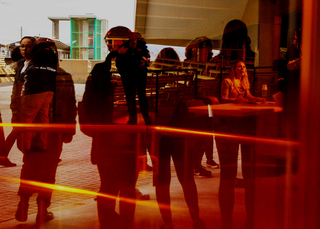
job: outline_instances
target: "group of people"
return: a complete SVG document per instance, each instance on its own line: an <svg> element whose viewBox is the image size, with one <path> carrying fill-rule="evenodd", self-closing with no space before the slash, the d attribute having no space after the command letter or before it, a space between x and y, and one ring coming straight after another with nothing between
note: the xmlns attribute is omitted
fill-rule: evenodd
<svg viewBox="0 0 320 229"><path fill-rule="evenodd" d="M110 52L105 62L95 66L87 82L84 97L84 111L90 112L86 115L92 118L92 123L99 124L112 124L112 112L113 96L112 92L114 87L110 79L111 59L115 58L116 64L122 79L125 91L129 113L129 119L128 124L136 124L135 91L138 90L140 108L146 124L150 124L149 116L144 105L145 93L147 57L144 40L138 38L138 34L129 32L128 40L116 48L109 43ZM205 222L200 218L197 189L193 174L194 165L193 161L194 157L193 149L197 148L197 141L190 141L182 137L164 136L160 138L159 151L159 173L155 183L157 200L159 204L160 212L164 222L162 229L173 229L170 205L170 159L172 158L181 184L193 224L193 228L206 228ZM92 162L97 164L101 178L101 193L107 193L115 196L119 195L125 199L132 197L136 180L136 162L137 134L130 134L114 133L111 138L107 131L93 134L92 157ZM234 202L234 191L236 178L238 151L240 142L231 143L217 137L216 140L221 169L221 176L219 194L219 199L223 229L232 229L232 214ZM207 120L198 121L188 114L188 101L184 98L178 104L168 125L174 127L198 129L207 128L221 133L255 135L255 127L252 117L242 118L231 118L219 117L219 125L208 124ZM232 67L230 76L223 80L221 87L221 103L266 102L263 98L251 96L245 61L236 61ZM128 229L132 226L135 206L124 201L120 197L120 213L115 213L115 199L107 199L103 197L98 197L98 211L101 228L123 228L124 224ZM246 209L247 215L246 228L253 228L253 174L250 165L255 148L249 144L242 144L242 166L246 195ZM247 42L247 32L244 40L240 40L236 45ZM117 139L124 138L127 144L123 145ZM245 28L240 28L246 32Z"/></svg>
<svg viewBox="0 0 320 229"><path fill-rule="evenodd" d="M20 51L23 58L18 61L11 103L14 123L59 123L72 124L67 129L51 132L41 129L37 133L15 127L6 140L6 151L0 158L10 164L7 158L9 152L16 138L19 149L24 153L19 192L20 199L15 218L22 222L28 219L28 200L33 193L38 192L37 202L38 206L37 223L44 223L54 218L53 213L47 210L50 205L52 190L40 190L28 184L25 180L33 180L48 183L54 183L56 170L58 165L63 144L70 142L75 133L76 103L72 76L59 67L56 49L53 42L47 39L36 39L32 37L23 37L20 43ZM113 93L115 86L111 81L111 62L114 58L124 86L129 116L127 124L133 125L137 124L136 90L139 98L140 109L146 125L152 125L146 94L147 67L149 63L149 53L144 40L136 33L124 29L125 36L122 43L117 46L107 39L110 52L103 63L96 64L88 77L83 98L83 113L92 124L103 125L113 125ZM97 165L101 181L100 194L97 198L98 215L101 228L132 228L134 219L136 192L135 187L138 175L137 163L138 134L134 132L125 133L118 131L109 132L106 128L92 133L91 162ZM198 144L181 137L164 136L160 138L159 153L159 172L156 187L156 196L164 223L162 229L173 229L172 218L170 207L170 158L172 157L185 197L193 223L192 228L205 229L206 225L199 215L198 195L193 173L192 153L190 149ZM234 200L234 192L237 169L238 150L240 142L231 143L216 136L216 144L219 156L221 172L219 199L223 229L231 229ZM251 96L245 61L236 61L232 67L230 76L223 80L221 86L221 103L266 102L263 98ZM254 177L250 165L255 150L252 144L241 144L242 168L245 186L246 218L246 229L253 229L254 205ZM206 127L217 132L231 134L254 135L255 129L253 117L237 118L220 116L219 122ZM168 125L173 127L190 128L197 128L196 122L188 114L188 103L184 98L178 104ZM120 198L120 213L115 212L115 202L118 194ZM107 198L103 194L111 195L115 198ZM107 34L106 39L112 32L112 28ZM240 40L238 45L246 41ZM114 30L122 29L116 26Z"/></svg>
<svg viewBox="0 0 320 229"><path fill-rule="evenodd" d="M75 133L76 116L77 112L74 85L71 75L59 67L57 51L54 41L46 38L41 38L26 36L21 39L19 48L15 50L16 72L12 93L10 107L12 111L12 123L21 123L28 124L27 128L17 127L13 127L12 131L6 138L1 156L1 164L8 167L17 165L8 159L8 154L16 140L19 149L23 154L23 163L20 178L20 186L18 192L20 199L15 216L16 220L23 222L27 220L28 216L29 199L34 193L38 193L37 200L38 210L36 221L39 225L55 218L52 212L48 212L48 208L51 203L52 190L40 188L29 184L28 181L36 181L45 183L54 184L56 172L63 146L63 143L70 143ZM49 131L44 126L50 123L54 123L69 124L67 128L54 131ZM33 125L38 125L35 129Z"/></svg>

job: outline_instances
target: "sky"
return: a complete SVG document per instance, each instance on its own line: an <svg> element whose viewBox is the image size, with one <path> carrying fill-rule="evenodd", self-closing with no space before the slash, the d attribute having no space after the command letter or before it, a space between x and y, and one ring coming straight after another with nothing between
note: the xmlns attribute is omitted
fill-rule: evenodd
<svg viewBox="0 0 320 229"><path fill-rule="evenodd" d="M108 30L113 27L121 25L121 26L125 26L134 31L135 14L136 0L53 0L0 0L0 43L5 45L14 42L19 41L24 36L39 36L52 38L52 22L47 17L68 17L71 15L84 15L87 13L91 13L100 19L106 19L108 22ZM70 45L70 21L60 21L59 27L59 40ZM153 61L164 46L156 45L148 45L152 59ZM182 61L185 57L185 48L181 47L173 47L179 55Z"/></svg>
<svg viewBox="0 0 320 229"><path fill-rule="evenodd" d="M0 0L0 43L7 44L21 39L21 33L23 37L27 35L35 36L52 37L52 23L47 17L69 17L69 15L84 15L87 13L92 13L100 19L106 19L108 22L108 29L120 25L125 26L134 31L135 11L136 0L91 0L89 1L81 0L17 0ZM60 22L60 40L65 43L70 43L70 22Z"/></svg>

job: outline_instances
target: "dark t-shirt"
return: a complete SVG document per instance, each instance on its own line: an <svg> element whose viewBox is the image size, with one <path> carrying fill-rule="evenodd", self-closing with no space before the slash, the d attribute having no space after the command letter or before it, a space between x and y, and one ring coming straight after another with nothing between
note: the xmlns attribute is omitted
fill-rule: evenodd
<svg viewBox="0 0 320 229"><path fill-rule="evenodd" d="M57 72L56 69L49 67L36 66L32 66L31 68L27 70L26 74L24 77L25 81L24 83L25 89L24 94L27 95L32 94L36 94L50 91L54 92L55 88L56 76Z"/></svg>

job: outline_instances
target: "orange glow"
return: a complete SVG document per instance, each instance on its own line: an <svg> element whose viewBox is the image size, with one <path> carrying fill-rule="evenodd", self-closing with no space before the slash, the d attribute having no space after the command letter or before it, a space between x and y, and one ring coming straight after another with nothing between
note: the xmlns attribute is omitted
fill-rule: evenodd
<svg viewBox="0 0 320 229"><path fill-rule="evenodd" d="M120 197L102 193L91 191L76 188L59 185L53 184L44 183L30 180L25 180L16 178L12 178L0 176L0 179L10 180L11 181L18 182L29 185L37 187L59 191L88 195L95 196L100 196L105 198L114 199L114 200L118 199L121 201L126 202L132 204L137 204L143 206L154 208L170 209L183 211L181 210L186 210L187 209L179 207L172 206L165 204L160 204L149 201L140 201L135 199L129 198Z"/></svg>
<svg viewBox="0 0 320 229"><path fill-rule="evenodd" d="M209 136L214 136L221 137L232 140L239 140L249 142L255 142L269 144L279 145L291 147L298 147L299 143L297 142L284 140L276 139L251 137L249 136L234 135L228 134L215 133L211 132L199 131L184 129L173 128L165 127L154 127L154 129L163 132L180 133L184 133L192 135Z"/></svg>
<svg viewBox="0 0 320 229"><path fill-rule="evenodd" d="M124 131L134 133L145 132L155 134L155 133L164 134L169 134L173 136L179 136L186 137L190 135L195 135L201 137L201 136L206 137L215 136L223 138L230 140L239 140L245 142L253 142L267 144L271 144L296 148L300 146L298 142L279 139L262 138L246 136L227 134L218 133L214 132L210 132L176 128L167 127L163 126L156 126L134 125L83 125L84 127L89 128L93 130L100 131ZM23 131L43 131L36 128L44 128L48 131L53 132L71 128L74 129L74 124L45 124L23 123L0 123L0 126L7 127L18 127L27 128L31 128ZM157 131L154 133L151 131Z"/></svg>

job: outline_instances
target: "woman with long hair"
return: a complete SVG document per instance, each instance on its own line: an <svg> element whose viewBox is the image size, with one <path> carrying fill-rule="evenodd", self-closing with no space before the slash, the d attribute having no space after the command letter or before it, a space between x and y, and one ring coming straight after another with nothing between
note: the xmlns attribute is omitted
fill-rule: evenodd
<svg viewBox="0 0 320 229"><path fill-rule="evenodd" d="M245 190L246 223L245 228L248 229L253 229L254 203L254 172L252 167L255 150L255 146L251 143L239 141L230 141L216 136L216 142L220 163L220 175L219 198L219 204L221 213L222 227L224 229L233 229L232 218L234 203L234 189L235 189L238 161L239 144L241 144L241 164ZM245 63L242 61L236 61L231 70L229 77L225 78L221 85L221 103L250 103L265 102L264 98L255 97L250 94L250 85ZM215 132L237 135L254 136L256 128L255 123L256 116L241 117L221 116L219 117L220 123L214 127Z"/></svg>
<svg viewBox="0 0 320 229"><path fill-rule="evenodd" d="M250 92L250 85L247 72L246 65L243 61L236 61L231 70L229 77L224 79L221 85L221 103L236 103L247 102L251 103L260 102L265 102L265 99L257 97L252 96Z"/></svg>

